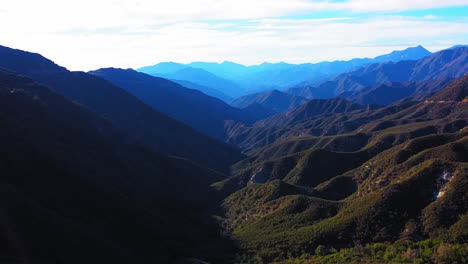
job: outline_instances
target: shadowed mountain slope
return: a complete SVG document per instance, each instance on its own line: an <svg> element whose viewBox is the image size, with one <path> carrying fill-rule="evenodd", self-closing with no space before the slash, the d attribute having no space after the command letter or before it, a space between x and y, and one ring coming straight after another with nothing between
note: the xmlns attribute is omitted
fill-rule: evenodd
<svg viewBox="0 0 468 264"><path fill-rule="evenodd" d="M468 96L468 74L463 77L453 82L445 88L428 99L430 101L434 101L457 102L466 102L466 100Z"/></svg>
<svg viewBox="0 0 468 264"><path fill-rule="evenodd" d="M195 131L190 127L156 111L122 89L101 78L82 72L71 72L38 54L26 52L5 47L0 47L0 67L28 76L38 82L47 86L55 92L62 95L71 100L84 106L110 121L117 128L134 139L156 151L170 155L187 158L204 165L220 170L225 170L228 165L240 158L240 154L234 148Z"/></svg>
<svg viewBox="0 0 468 264"><path fill-rule="evenodd" d="M252 123L259 118L253 116L255 113L245 111L232 107L219 99L208 96L197 90L188 89L168 80L152 76L129 69L125 70L121 69L108 68L89 72L93 75L98 76L111 82L115 85L122 88L156 110L160 111L185 123L205 134L216 138L220 140L224 140L224 120L233 120L246 123Z"/></svg>
<svg viewBox="0 0 468 264"><path fill-rule="evenodd" d="M273 90L268 92L253 94L241 97L236 99L231 102L231 105L241 108L245 108L253 104L258 104L265 108L270 110L275 113L279 113L286 112L308 101L304 98L288 94L277 90Z"/></svg>
<svg viewBox="0 0 468 264"><path fill-rule="evenodd" d="M220 237L209 217L210 211L216 198L208 188L209 184L225 177L221 174L200 167L187 160L165 157L132 143L106 120L77 104L73 103L26 78L0 70L0 117L1 131L0 167L2 171L0 179L0 240L2 260L11 263L100 263L107 262L120 263L145 262L149 261L171 263L185 257L200 258L216 262L228 256L211 252L214 247L229 254L230 245Z"/></svg>
<svg viewBox="0 0 468 264"><path fill-rule="evenodd" d="M209 96L217 98L222 100L227 103L228 103L233 100L233 98L222 92L217 90L216 89L201 85L192 82L181 80L170 80L181 85L188 88L198 90Z"/></svg>
<svg viewBox="0 0 468 264"><path fill-rule="evenodd" d="M351 112L356 111L367 112L376 107L356 104L341 98L333 99L320 99L312 100L286 113L276 115L257 122L252 126L247 126L243 124L234 122L226 123L226 129L228 137L228 142L236 145L245 150L261 147L275 142L277 139L293 135L297 136L308 133L307 130L324 130L322 128L311 125L304 126L303 124L311 120L328 119L336 115L333 114ZM327 126L325 122L320 122L323 126ZM338 119L332 121L340 122Z"/></svg>
<svg viewBox="0 0 468 264"><path fill-rule="evenodd" d="M332 99L312 100L301 106L286 113L273 116L257 122L252 126L233 122L225 124L229 143L235 144L245 151L266 146L279 140L294 136L296 137L308 135L317 136L329 136L340 134L349 133L353 131L362 132L372 126L379 129L397 125L443 118L462 119L466 116L465 108L466 104L459 103L465 99L456 101L450 100L444 103L436 102L441 100L431 100L440 96L447 98L453 98L452 94L459 99L463 96L466 76L455 82L453 86L448 85L431 97L427 94L421 97L428 100L422 103L412 102L403 102L385 107L369 106L357 104L338 98ZM438 86L442 83L436 80L434 86ZM431 87L428 80L423 86ZM453 92L451 87L458 87Z"/></svg>
<svg viewBox="0 0 468 264"><path fill-rule="evenodd" d="M393 82L381 84L371 88L367 88L353 92L345 92L339 96L357 103L366 104L370 104L389 105L401 101L423 101L431 96L451 82L454 79L442 78L443 79L420 81L422 82L405 82L403 83Z"/></svg>

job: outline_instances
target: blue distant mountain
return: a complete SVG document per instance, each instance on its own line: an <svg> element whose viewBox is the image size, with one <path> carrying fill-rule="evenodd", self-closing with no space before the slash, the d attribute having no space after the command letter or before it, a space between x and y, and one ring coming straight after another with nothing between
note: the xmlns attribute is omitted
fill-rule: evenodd
<svg viewBox="0 0 468 264"><path fill-rule="evenodd" d="M194 83L189 81L181 80L170 80L181 85L188 88L197 90L202 92L207 95L220 99L227 103L233 100L234 99L230 96L220 91L213 88Z"/></svg>
<svg viewBox="0 0 468 264"><path fill-rule="evenodd" d="M225 79L200 68L194 68L186 65L174 63L164 63L153 66L145 67L138 69L138 71L144 73L157 77L174 80L185 81L217 90L231 97L237 97L245 94L245 91L237 84L230 80Z"/></svg>
<svg viewBox="0 0 468 264"><path fill-rule="evenodd" d="M431 56L422 58L418 60L407 60L395 62L389 61L378 63L369 64L352 71L341 74L315 87L310 85L301 85L287 90L288 93L298 96L302 96L309 99L341 97L362 103L387 104L395 102L408 96L412 96L418 98L421 94L434 92L446 85L448 80L463 77L468 71L468 47L459 46L461 47L452 48L437 52Z"/></svg>
<svg viewBox="0 0 468 264"><path fill-rule="evenodd" d="M148 74L159 74L163 75L168 74L174 74L174 73L187 67L186 65L178 63L172 62L164 62L151 66L143 67L137 70Z"/></svg>
<svg viewBox="0 0 468 264"><path fill-rule="evenodd" d="M193 62L187 65L192 68L202 69L216 75L221 77L232 80L236 80L240 78L251 71L251 69L241 64L239 64L232 62L226 61L222 63L208 62Z"/></svg>
<svg viewBox="0 0 468 264"><path fill-rule="evenodd" d="M211 88L219 91L232 97L237 97L252 93L270 90L284 90L302 83L306 83L312 85L316 85L342 73L356 69L362 66L374 63L391 61L396 62L404 60L416 60L433 54L421 46L417 46L379 56L372 59L368 58L360 58L347 61L340 61L313 63L297 64L289 64L284 62L276 63L263 63L258 65L246 66L231 62L216 63L212 62L195 62L188 64L181 64L170 62L164 62L152 66L143 67L137 70L154 76L189 82ZM195 86L190 88L198 89Z"/></svg>
<svg viewBox="0 0 468 264"><path fill-rule="evenodd" d="M231 105L244 109L244 108L257 104L270 111L273 113L279 113L286 112L290 110L307 102L307 99L299 96L297 96L276 90L271 91L253 94L244 96L236 99L231 102Z"/></svg>
<svg viewBox="0 0 468 264"><path fill-rule="evenodd" d="M380 62L385 62L389 61L396 62L406 60L416 60L430 55L433 54L420 45L416 47L411 47L406 49L402 51L394 51L388 54L379 56L373 59L371 63Z"/></svg>
<svg viewBox="0 0 468 264"><path fill-rule="evenodd" d="M252 94L234 100L231 104L238 107L249 103L258 103L264 106L273 105L278 109L286 105L296 105L297 97L307 100L340 97L362 104L373 104L386 105L403 100L423 100L443 87L455 78L463 76L467 71L467 48L462 46L451 48L417 60L403 60L420 56L425 53L425 49L419 46L402 52L394 52L388 55L380 56L372 60L382 62L367 64L354 70L345 72L316 86L306 83L294 86L285 90L281 97L277 92L275 98L271 96L271 91ZM288 111L287 107L283 107L281 111Z"/></svg>

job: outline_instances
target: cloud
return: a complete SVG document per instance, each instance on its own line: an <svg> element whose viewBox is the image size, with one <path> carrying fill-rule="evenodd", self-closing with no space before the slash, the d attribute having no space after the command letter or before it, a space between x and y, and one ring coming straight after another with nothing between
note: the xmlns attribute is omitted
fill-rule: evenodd
<svg viewBox="0 0 468 264"><path fill-rule="evenodd" d="M468 0L443 0L445 1L437 0L410 0L412 1L404 0L380 0L376 1L368 0L351 0L349 1L330 3L332 9L338 9L347 10L355 12L391 12L400 11L419 10L423 10L435 8L443 8L459 6L464 6L468 5Z"/></svg>
<svg viewBox="0 0 468 264"><path fill-rule="evenodd" d="M422 17L425 19L432 20L434 19L438 19L440 17L433 15L426 15Z"/></svg>
<svg viewBox="0 0 468 264"><path fill-rule="evenodd" d="M271 1L259 0L254 1L202 0L140 1L107 0L55 1L51 0L35 1L16 0L2 6L5 11L0 18L0 44L42 53L60 64L70 68L87 70L106 66L127 67L137 67L163 61L218 61L229 60L249 64L271 61L305 62L375 56L392 50L420 44L437 49L468 42L467 19L443 20L436 17L411 17L388 13L393 10L423 9L461 5L468 1L452 0L439 1L427 0L417 0L409 1L391 0L371 1L355 0L335 2L331 1L280 0ZM329 15L319 19L294 19L287 16L315 12L323 12L329 10L346 10L338 16ZM371 15L355 15L361 12L378 12Z"/></svg>
<svg viewBox="0 0 468 264"><path fill-rule="evenodd" d="M241 25L236 26L228 25L233 28L228 31L216 24L193 22L171 24L140 29L142 33L138 35L126 34L117 31L106 34L91 32L80 34L37 36L28 49L40 51L60 63L73 69L89 69L108 66L135 67L152 64L161 61L177 61L182 62L199 61L217 61L230 60L250 64L260 63L264 61L315 62L324 60L347 59L355 57L372 57L385 52L410 46L421 44L431 47L447 47L457 43L467 42L468 30L465 22L448 22L402 17L386 16L369 19L349 20L322 20L318 19L292 20L286 19L249 21L249 26ZM131 29L121 29L127 32Z"/></svg>
<svg viewBox="0 0 468 264"><path fill-rule="evenodd" d="M461 6L468 6L468 0L385 0L350 0L346 1L306 0L213 0L174 0L168 1L164 0L137 0L133 1L121 0L86 0L76 1L48 0L37 1L21 0L3 2L3 9L9 11L12 15L27 18L36 18L34 22L42 25L59 27L62 25L66 27L94 25L110 26L131 25L150 22L152 24L169 22L203 20L227 20L252 19L280 17L298 14L307 14L328 11L373 12L389 12Z"/></svg>

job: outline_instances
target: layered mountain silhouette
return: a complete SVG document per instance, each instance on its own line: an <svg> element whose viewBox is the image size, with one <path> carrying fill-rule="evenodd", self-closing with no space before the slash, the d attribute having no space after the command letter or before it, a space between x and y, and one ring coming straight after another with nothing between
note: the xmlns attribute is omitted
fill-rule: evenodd
<svg viewBox="0 0 468 264"><path fill-rule="evenodd" d="M233 97L238 97L244 93L243 89L233 82L229 80L222 78L202 69L189 67L182 65L184 64L168 63L160 64L154 66L150 66L139 68L138 71L154 76L179 81L188 81L197 85L201 85L218 91L223 94ZM193 86L194 88L197 86Z"/></svg>
<svg viewBox="0 0 468 264"><path fill-rule="evenodd" d="M184 80L201 85L207 86L218 90L233 97L238 97L245 94L268 90L283 90L302 83L307 83L313 85L317 84L337 75L367 64L392 61L396 62L404 60L417 60L432 54L421 46L417 46L379 56L373 59L355 59L348 61L341 61L299 64L275 63L265 63L258 65L250 66L246 66L230 62L217 63L203 62L196 62L188 64L182 64L166 62L160 63L153 66L146 66L137 70L155 76L178 80ZM217 80L214 76L218 76ZM228 84L225 80L229 80Z"/></svg>
<svg viewBox="0 0 468 264"><path fill-rule="evenodd" d="M258 104L264 108L269 110L273 113L279 113L286 112L308 101L304 98L285 93L277 90L268 91L268 92L253 94L241 97L236 99L231 102L231 106L232 105L239 108L245 108L253 104Z"/></svg>
<svg viewBox="0 0 468 264"><path fill-rule="evenodd" d="M351 72L345 73L312 89L313 98L329 98L342 95L344 93L359 91L366 91L378 85L384 84L388 82L406 82L410 81L417 82L422 81L462 77L468 70L468 48L464 47L459 47L438 52L431 56L416 60L409 60L397 62L388 62L368 65Z"/></svg>
<svg viewBox="0 0 468 264"><path fill-rule="evenodd" d="M0 68L7 69L29 77L42 84L46 85L55 92L64 96L68 99L84 106L110 121L114 126L135 140L158 152L189 159L218 170L226 170L227 166L241 157L239 153L235 148L204 135L181 123L153 109L126 91L99 77L81 72L71 72L38 54L13 49L1 46L0 51Z"/></svg>
<svg viewBox="0 0 468 264"><path fill-rule="evenodd" d="M396 62L401 60L418 59L431 55L431 53L419 45L418 47L410 48L400 51L395 51L389 54L379 56L373 59L354 59L347 61L322 62L313 64L309 63L297 65L289 65L285 64L273 65L266 65L270 67L262 71L250 74L252 79L247 78L247 82L241 80L241 82L250 87L249 83L253 83L256 85L252 89L260 89L264 90L270 88L283 90L299 84L315 85L324 81L341 73L349 71L361 66L373 63L392 61Z"/></svg>
<svg viewBox="0 0 468 264"><path fill-rule="evenodd" d="M245 111L232 107L220 100L206 95L198 90L188 89L180 85L162 78L155 77L129 69L125 70L112 68L91 71L90 74L100 77L109 81L115 85L122 88L156 110L162 112L187 124L205 134L223 140L224 138L224 121L231 120L248 123L252 123L257 120L264 117L262 113L257 114L253 112Z"/></svg>
<svg viewBox="0 0 468 264"><path fill-rule="evenodd" d="M289 94L302 97L308 99L314 99L314 91L315 87L309 85L303 84L302 85L298 85L287 89L287 90L284 91Z"/></svg>
<svg viewBox="0 0 468 264"><path fill-rule="evenodd" d="M220 99L226 102L230 102L233 98L222 92L213 88L193 83L188 81L180 80L172 80L172 81L181 85L188 88L198 90L206 94L207 95Z"/></svg>
<svg viewBox="0 0 468 264"><path fill-rule="evenodd" d="M410 81L401 83L399 82L387 82L373 87L351 92L342 93L340 96L361 104L370 104L389 105L396 102L404 100L409 101L422 101L427 98L428 98L454 79L448 78L441 78L441 79L421 81L419 82L414 82Z"/></svg>
<svg viewBox="0 0 468 264"><path fill-rule="evenodd" d="M258 148L272 143L281 138L294 135L298 136L304 134L310 133L319 135L326 133L322 127L318 127L314 122L321 122L322 118L326 118L333 114L351 112L360 110L366 112L379 107L375 106L357 104L347 100L338 98L332 99L314 99L288 112L276 115L257 122L252 126L247 126L241 123L231 122L226 124L226 128L229 142L247 150L254 148ZM320 124L323 126L327 124ZM313 133L314 130L318 132Z"/></svg>
<svg viewBox="0 0 468 264"><path fill-rule="evenodd" d="M195 62L190 64L163 63L150 67L167 79L129 69L107 68L89 72L72 72L37 54L0 46L0 262L9 263L408 263L464 263L468 254L468 65L468 49L462 45L432 54L420 46L370 59L297 65L283 63L246 66L230 62L218 63Z"/></svg>
<svg viewBox="0 0 468 264"><path fill-rule="evenodd" d="M274 116L256 123L252 126L234 122L227 123L226 128L229 142L237 145L246 150L262 147L284 138L305 135L324 136L349 132L368 122L374 118L381 118L381 115L390 112L400 111L402 107L410 107L414 103L408 102L415 100L424 101L450 82L451 78L463 76L468 70L468 51L465 46L441 51L431 56L415 61L388 62L366 66L355 71L343 74L332 80L324 83L316 88L303 86L288 90L288 92L314 97L333 98L327 100L313 100L287 113ZM361 110L353 119L346 115L336 116L332 119L327 118L328 111L307 111L308 108L317 106L322 110L320 102L326 102L327 109L344 109L343 113L357 110ZM383 109L374 109L379 105L388 105L399 101L407 101L408 103L397 104ZM352 104L360 105L360 107L341 108ZM337 94L347 100L342 100L334 98Z"/></svg>

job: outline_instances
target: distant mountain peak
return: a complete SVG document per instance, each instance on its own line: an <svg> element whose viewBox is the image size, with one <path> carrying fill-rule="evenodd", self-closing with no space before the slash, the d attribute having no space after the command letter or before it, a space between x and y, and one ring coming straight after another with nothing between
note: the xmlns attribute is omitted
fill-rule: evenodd
<svg viewBox="0 0 468 264"><path fill-rule="evenodd" d="M404 60L415 60L420 59L424 57L432 55L432 53L420 45L413 47L409 47L403 50L397 50L385 55L383 55L379 56L373 59L378 62L388 62L392 61L394 62Z"/></svg>
<svg viewBox="0 0 468 264"><path fill-rule="evenodd" d="M419 45L415 47L410 47L405 50L416 50L423 51L428 53L432 53L431 52L421 45Z"/></svg>
<svg viewBox="0 0 468 264"><path fill-rule="evenodd" d="M129 72L137 72L134 69L130 68L125 68L111 67L108 67L104 68L100 68L96 70L90 71L89 72L89 73L102 71L113 72L122 72L120 71Z"/></svg>
<svg viewBox="0 0 468 264"><path fill-rule="evenodd" d="M230 61L224 61L220 64L223 65L229 65L240 66L244 66L245 68L245 65L238 63Z"/></svg>

